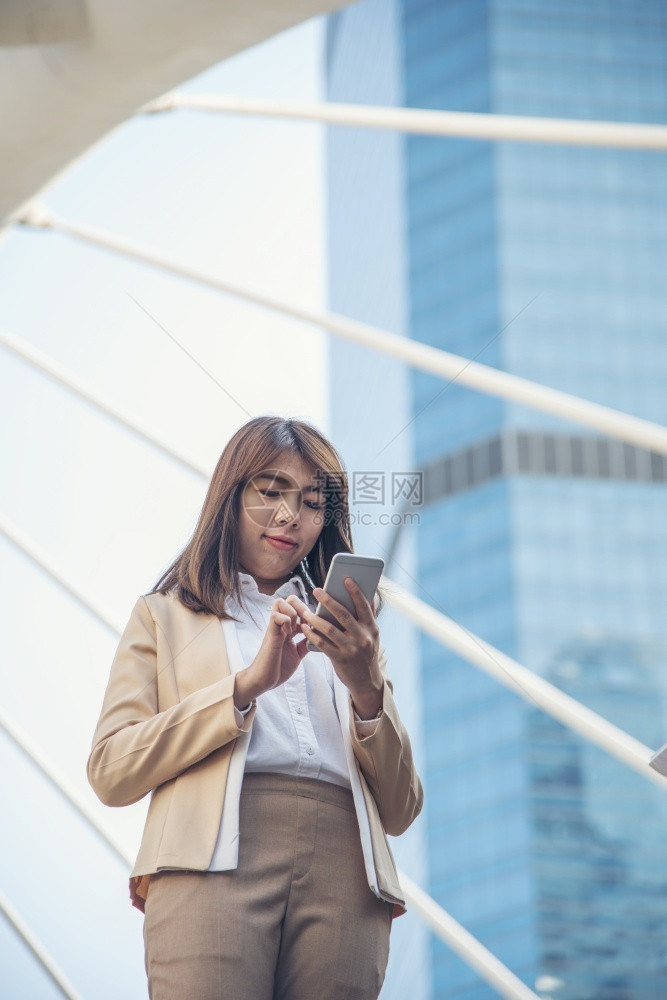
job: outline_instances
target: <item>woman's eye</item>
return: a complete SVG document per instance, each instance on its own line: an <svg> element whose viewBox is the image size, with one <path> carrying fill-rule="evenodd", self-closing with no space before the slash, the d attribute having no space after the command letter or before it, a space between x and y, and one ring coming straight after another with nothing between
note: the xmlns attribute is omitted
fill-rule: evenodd
<svg viewBox="0 0 667 1000"><path fill-rule="evenodd" d="M263 496L269 499L279 498L282 492L260 489L257 491ZM320 511L324 508L315 502L309 501L304 501L304 504L312 510L316 511Z"/></svg>

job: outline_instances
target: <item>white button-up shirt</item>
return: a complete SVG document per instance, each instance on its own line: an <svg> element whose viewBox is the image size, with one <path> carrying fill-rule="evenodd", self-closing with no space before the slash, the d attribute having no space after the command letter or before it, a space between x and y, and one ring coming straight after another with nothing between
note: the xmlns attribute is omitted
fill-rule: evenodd
<svg viewBox="0 0 667 1000"><path fill-rule="evenodd" d="M334 693L333 665L326 653L307 653L293 675L281 685L259 695L256 700L257 707L251 731L238 739L232 756L245 755L243 769L230 766L220 831L209 870L224 870L236 866L238 854L238 816L240 785L244 771L260 771L310 777L331 782L350 788L350 764L344 744ZM271 609L276 598L295 594L314 611L314 602L309 600L302 580L296 573L271 595L261 593L252 575L241 572L239 577L248 612L232 596L228 597L226 607L238 621L228 619L221 622L226 642L231 672L235 673L251 664L257 655L269 622ZM376 728L377 720L360 720L355 711L355 728L360 737L368 736ZM358 799L359 789L352 789Z"/></svg>

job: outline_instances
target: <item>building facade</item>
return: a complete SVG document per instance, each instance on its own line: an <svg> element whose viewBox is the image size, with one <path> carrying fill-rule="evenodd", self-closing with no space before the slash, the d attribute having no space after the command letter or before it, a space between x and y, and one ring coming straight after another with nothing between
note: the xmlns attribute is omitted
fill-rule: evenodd
<svg viewBox="0 0 667 1000"><path fill-rule="evenodd" d="M413 136L392 138L391 157L369 156L369 138L343 129L328 140L331 308L376 323L392 301L401 314L400 333L436 347L662 424L667 423L667 315L663 277L667 260L667 155L658 152ZM418 530L402 527L389 574L399 580L409 550L420 597L652 747L667 740L666 685L667 623L667 461L657 454L604 438L583 427L412 369L399 405L384 393L386 439L404 423L405 460L424 471L425 501ZM664 848L666 793L569 732L521 696L490 679L427 637L420 637L428 891L532 988L553 1000L654 1000L667 994L667 853ZM327 35L328 98L342 101L543 117L661 122L667 117L667 12L661 0L581 0L404 0L394 3L371 0L330 17ZM428 990L436 1000L485 1000L495 994L440 942L430 937ZM387 170L400 180L399 209L388 209ZM386 240L386 212L399 218L404 233ZM386 34L391 33L391 55L376 69ZM347 367L369 380L350 355Z"/></svg>

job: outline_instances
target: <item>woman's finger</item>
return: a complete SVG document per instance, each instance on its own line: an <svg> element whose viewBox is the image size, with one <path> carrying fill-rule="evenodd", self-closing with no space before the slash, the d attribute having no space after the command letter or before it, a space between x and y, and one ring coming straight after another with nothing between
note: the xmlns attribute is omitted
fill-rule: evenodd
<svg viewBox="0 0 667 1000"><path fill-rule="evenodd" d="M295 648L301 661L307 653L307 640L304 638L301 642L295 643Z"/></svg>
<svg viewBox="0 0 667 1000"><path fill-rule="evenodd" d="M285 601L285 603L290 610L295 612L298 615L302 615L310 609L295 595L290 595Z"/></svg>
<svg viewBox="0 0 667 1000"><path fill-rule="evenodd" d="M327 608L340 624L343 629L353 629L357 622L353 615L341 604L325 591L321 588L315 588L313 593L322 604Z"/></svg>
<svg viewBox="0 0 667 1000"><path fill-rule="evenodd" d="M356 581L351 577L346 577L344 581L344 585L352 597L357 613L357 618L360 623L367 626L375 626L375 618L371 606Z"/></svg>
<svg viewBox="0 0 667 1000"><path fill-rule="evenodd" d="M288 615L294 621L298 620L298 615L294 607L285 600L286 599L278 598L274 603L273 607L280 612Z"/></svg>

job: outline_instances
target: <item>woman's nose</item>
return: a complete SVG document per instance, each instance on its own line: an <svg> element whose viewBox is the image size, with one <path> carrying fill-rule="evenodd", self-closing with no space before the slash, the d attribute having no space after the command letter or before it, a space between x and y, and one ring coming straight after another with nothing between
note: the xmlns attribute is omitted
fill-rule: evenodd
<svg viewBox="0 0 667 1000"><path fill-rule="evenodd" d="M275 522L282 525L290 522L294 525L298 525L300 517L300 511L294 512L285 504L276 514L274 518Z"/></svg>

